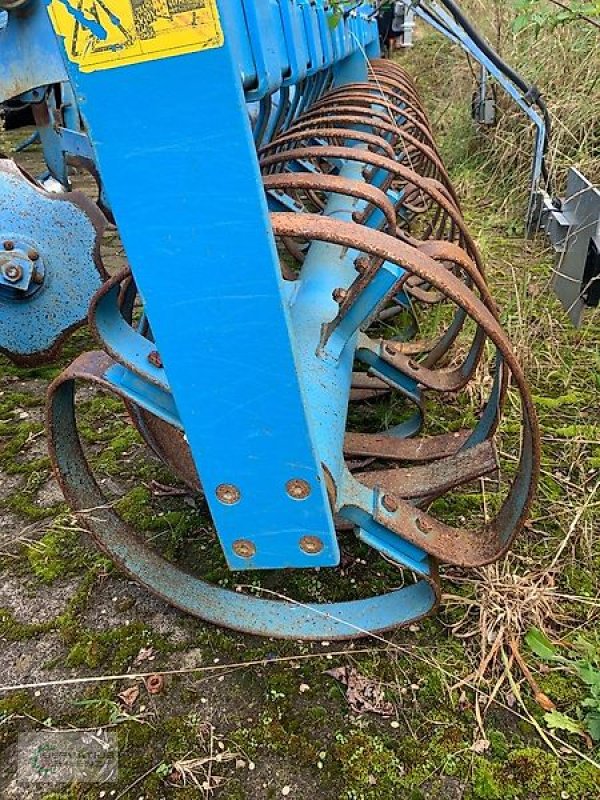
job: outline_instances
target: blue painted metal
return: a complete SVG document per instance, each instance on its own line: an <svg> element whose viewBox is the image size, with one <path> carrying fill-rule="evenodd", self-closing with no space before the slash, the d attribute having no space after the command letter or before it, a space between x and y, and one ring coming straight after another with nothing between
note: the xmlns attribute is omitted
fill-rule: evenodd
<svg viewBox="0 0 600 800"><path fill-rule="evenodd" d="M43 5L38 1L15 11L7 13L4 26L0 25L0 49L2 68L0 72L0 104L44 85L66 81L66 72L55 35Z"/></svg>
<svg viewBox="0 0 600 800"><path fill-rule="evenodd" d="M177 408L229 565L236 569L337 564L339 551L327 494L321 449L327 445L311 412L312 381L300 368L293 316L282 301L282 286L246 109L246 100L261 100L283 84L287 58L276 67L279 48L264 46L273 5L230 2L219 2L225 34L224 46L180 57L134 65L122 70L83 72L70 61L67 66L94 145L96 159L145 308ZM188 112L187 94L173 92L173 87L187 85L196 74L195 107L210 109L210 124L184 133L170 122ZM156 95L169 97L169 102L154 107L150 117L116 117L107 109L106 96L114 107L133 107L148 84ZM323 67L323 54L314 12L320 8L300 2L305 18L310 58L309 74ZM252 51L256 78L246 76L246 97L239 82L238 54ZM287 480L304 479L312 489L302 502L285 493ZM240 502L226 506L216 497L219 485L234 483L240 493ZM234 542L249 536L255 544L255 553L248 559L235 554ZM317 532L323 545L319 553L307 553L299 546L303 538ZM148 170L148 158L161 176L160 191L143 191L152 175ZM172 272L181 270L190 277L184 297ZM239 18L244 18L250 47L240 45ZM354 80L365 76L364 57L353 61L360 72L349 70ZM214 224L214 210L227 207L229 220ZM194 163L203 177L202 193L194 190ZM147 220L153 220L151 259L148 252ZM132 202L131 187L136 186L143 202ZM374 24L365 22L373 37L377 35ZM350 364L343 368L349 381ZM210 455L219 450L218 462Z"/></svg>
<svg viewBox="0 0 600 800"><path fill-rule="evenodd" d="M50 359L65 334L85 320L91 295L101 286L103 278L98 259L98 238L102 228L101 217L86 198L76 197L79 204L60 195L50 194L24 176L12 162L0 159L0 335L0 349L16 360L25 363L45 356Z"/></svg>

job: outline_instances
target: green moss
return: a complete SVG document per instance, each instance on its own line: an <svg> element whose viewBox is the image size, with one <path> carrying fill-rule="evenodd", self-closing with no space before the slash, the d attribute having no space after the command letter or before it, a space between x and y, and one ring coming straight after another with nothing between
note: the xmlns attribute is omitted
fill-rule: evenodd
<svg viewBox="0 0 600 800"><path fill-rule="evenodd" d="M484 758L476 758L473 764L471 796L474 800L501 800L506 796L505 787L502 786L495 774L494 768Z"/></svg>
<svg viewBox="0 0 600 800"><path fill-rule="evenodd" d="M90 668L96 668L103 664L112 671L120 671L126 669L131 663L142 647L158 646L158 637L139 621L113 630L100 632L84 631L71 648L66 660L68 666L75 667L84 665Z"/></svg>
<svg viewBox="0 0 600 800"><path fill-rule="evenodd" d="M506 765L507 774L513 777L517 785L524 787L527 792L540 799L545 797L552 798L560 791L561 782L558 769L558 763L556 757L536 747L530 747L514 750L509 753Z"/></svg>
<svg viewBox="0 0 600 800"><path fill-rule="evenodd" d="M403 785L403 765L394 751L381 736L371 734L361 729L347 734L336 734L336 742L333 748L333 756L337 761L343 780L344 789L342 797L348 800L381 800L394 797Z"/></svg>
<svg viewBox="0 0 600 800"><path fill-rule="evenodd" d="M77 573L90 564L92 558L79 545L80 531L69 524L69 520L57 518L42 539L26 547L27 560L32 571L38 579L49 584L58 578Z"/></svg>
<svg viewBox="0 0 600 800"><path fill-rule="evenodd" d="M38 635L55 629L57 626L56 620L51 620L40 623L27 623L18 621L11 610L6 608L0 608L0 636L6 640L11 641L21 641L32 638Z"/></svg>

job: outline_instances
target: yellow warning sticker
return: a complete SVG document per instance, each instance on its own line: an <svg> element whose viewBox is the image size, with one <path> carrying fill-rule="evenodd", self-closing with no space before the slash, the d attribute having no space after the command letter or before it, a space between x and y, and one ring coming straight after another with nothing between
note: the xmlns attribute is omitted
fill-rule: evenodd
<svg viewBox="0 0 600 800"><path fill-rule="evenodd" d="M215 0L51 0L49 11L54 29L64 40L67 57L84 72L103 70L223 46L224 38Z"/></svg>

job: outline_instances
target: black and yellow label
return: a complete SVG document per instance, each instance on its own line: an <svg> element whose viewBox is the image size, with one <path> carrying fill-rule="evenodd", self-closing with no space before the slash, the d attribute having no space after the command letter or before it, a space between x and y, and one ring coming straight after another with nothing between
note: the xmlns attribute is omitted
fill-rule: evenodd
<svg viewBox="0 0 600 800"><path fill-rule="evenodd" d="M215 0L51 0L49 11L54 29L64 40L67 57L84 72L103 70L223 46L224 38Z"/></svg>

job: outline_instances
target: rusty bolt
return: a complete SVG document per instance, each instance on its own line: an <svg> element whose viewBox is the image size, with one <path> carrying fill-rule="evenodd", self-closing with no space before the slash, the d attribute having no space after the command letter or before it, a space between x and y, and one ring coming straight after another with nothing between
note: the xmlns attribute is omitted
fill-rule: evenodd
<svg viewBox="0 0 600 800"><path fill-rule="evenodd" d="M38 252L34 249L30 249L27 254L29 260L34 262L38 260L40 256Z"/></svg>
<svg viewBox="0 0 600 800"><path fill-rule="evenodd" d="M256 546L252 541L245 539L239 539L234 541L232 547L235 554L240 557L248 559L252 557L256 554Z"/></svg>
<svg viewBox="0 0 600 800"><path fill-rule="evenodd" d="M355 261L355 267L358 272L362 274L368 269L370 265L370 261L369 257L365 256L359 256Z"/></svg>
<svg viewBox="0 0 600 800"><path fill-rule="evenodd" d="M158 694L162 692L164 688L164 677L158 674L154 674L146 677L145 683L147 691L151 694Z"/></svg>
<svg viewBox="0 0 600 800"><path fill-rule="evenodd" d="M416 517L416 525L422 532L426 534L430 533L433 529L433 524L428 518L424 517Z"/></svg>
<svg viewBox="0 0 600 800"><path fill-rule="evenodd" d="M227 505L232 505L238 502L241 497L241 492L235 485L223 483L217 486L216 493L218 499L223 503Z"/></svg>
<svg viewBox="0 0 600 800"><path fill-rule="evenodd" d="M14 264L8 264L4 269L4 275L7 280L11 282L16 282L20 280L23 276L23 272L22 268L18 265Z"/></svg>
<svg viewBox="0 0 600 800"><path fill-rule="evenodd" d="M160 354L155 349L148 354L148 361L154 366L158 368L163 368L163 363Z"/></svg>
<svg viewBox="0 0 600 800"><path fill-rule="evenodd" d="M394 356L392 355L396 355L396 351L394 347L390 344L386 344L384 347L384 351L388 354Z"/></svg>
<svg viewBox="0 0 600 800"><path fill-rule="evenodd" d="M8 241L4 241L3 245L4 249L8 251L12 251L14 248L14 242L7 240Z"/></svg>
<svg viewBox="0 0 600 800"><path fill-rule="evenodd" d="M32 279L33 283L38 284L42 284L44 280L42 273L36 270L34 270L32 274Z"/></svg>
<svg viewBox="0 0 600 800"><path fill-rule="evenodd" d="M399 503L394 496L387 494L382 497L382 505L388 512L393 513L397 511L399 507Z"/></svg>
<svg viewBox="0 0 600 800"><path fill-rule="evenodd" d="M344 301L348 295L348 290L341 288L336 288L332 294L333 300L339 303Z"/></svg>
<svg viewBox="0 0 600 800"><path fill-rule="evenodd" d="M300 540L300 548L306 553L311 555L320 553L324 547L323 541L318 536L305 535Z"/></svg>
<svg viewBox="0 0 600 800"><path fill-rule="evenodd" d="M311 488L308 482L302 479L291 479L286 484L286 490L289 496L297 500L301 500L307 498L311 492Z"/></svg>
<svg viewBox="0 0 600 800"><path fill-rule="evenodd" d="M417 371L420 369L420 364L416 361L413 359L409 359L408 361L408 365L412 370Z"/></svg>

